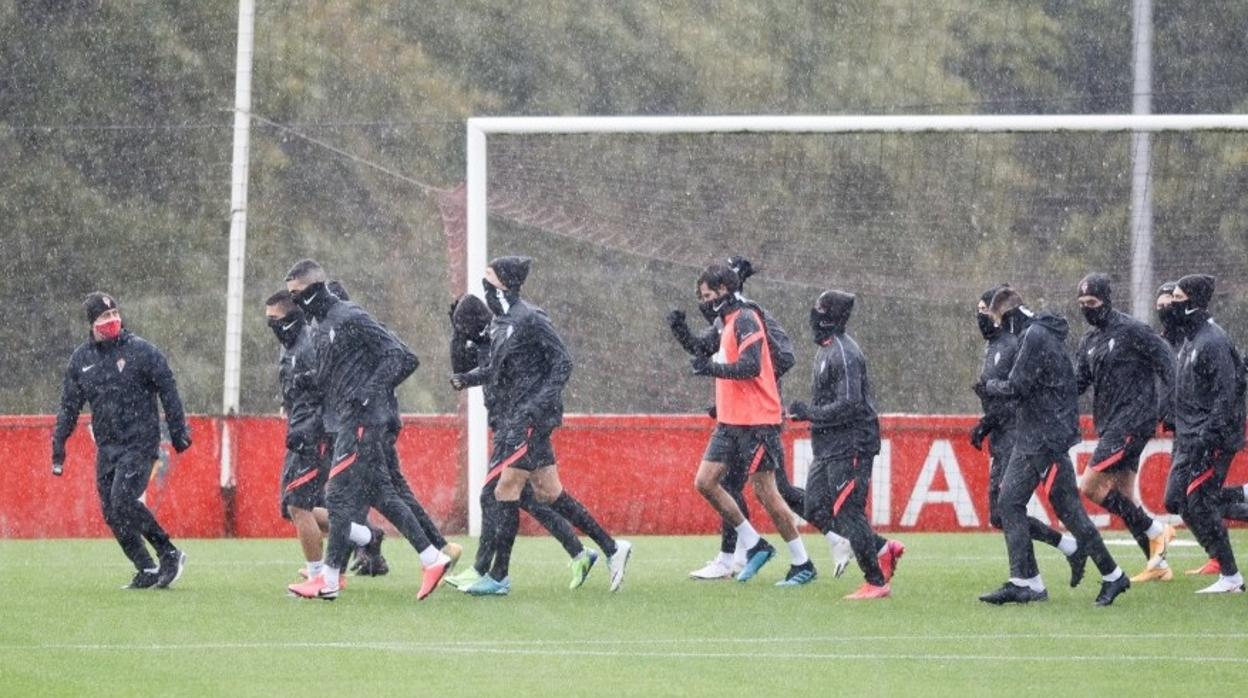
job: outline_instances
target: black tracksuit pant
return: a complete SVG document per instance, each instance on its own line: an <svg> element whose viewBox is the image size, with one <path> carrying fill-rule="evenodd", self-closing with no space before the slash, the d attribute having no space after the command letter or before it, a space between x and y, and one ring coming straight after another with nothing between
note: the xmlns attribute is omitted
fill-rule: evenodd
<svg viewBox="0 0 1248 698"><path fill-rule="evenodd" d="M883 540L872 531L866 512L867 494L869 488L873 460L871 456L854 454L846 457L816 459L812 465L807 484L803 517L824 532L834 531L849 540L866 581L876 586L883 586L886 582L878 562L878 553Z"/></svg>
<svg viewBox="0 0 1248 698"><path fill-rule="evenodd" d="M396 447L397 433L388 434L385 455L387 470L396 494L410 510L433 545L439 549L444 548L448 543L432 519L415 496L406 479L402 473Z"/></svg>
<svg viewBox="0 0 1248 698"><path fill-rule="evenodd" d="M521 493L519 504L520 509L527 512L561 544L569 556L574 558L582 552L583 547L570 523L560 515L549 505L538 501L530 484L526 484ZM480 498L482 513L482 528L474 568L479 574L485 576L490 571L497 548L496 543L498 528L498 509L495 492L499 478L494 478L484 485Z"/></svg>
<svg viewBox="0 0 1248 698"><path fill-rule="evenodd" d="M1003 474L999 502L1000 513L1010 560L1010 573L1012 578L1027 579L1037 576L1039 571L1034 552L1031 528L1026 508L1034 491L1040 485L1058 517L1093 561L1103 576L1109 574L1118 568L1082 504L1072 464L1066 453L1043 452L1034 454L1025 454L1015 448Z"/></svg>
<svg viewBox="0 0 1248 698"><path fill-rule="evenodd" d="M139 498L145 493L154 460L140 453L104 447L97 452L96 483L105 521L128 559L141 571L157 567L143 543L146 538L160 556L175 549L171 541L152 513Z"/></svg>
<svg viewBox="0 0 1248 698"><path fill-rule="evenodd" d="M336 435L334 453L326 492L330 526L326 555L326 564L342 569L348 562L352 546L349 538L351 522L364 521L370 505L390 521L419 553L432 544L410 507L397 492L388 470L387 451L392 445L384 427L361 426L354 429L342 429Z"/></svg>
<svg viewBox="0 0 1248 698"><path fill-rule="evenodd" d="M1223 519L1222 487L1235 452L1218 449L1206 449L1177 438L1174 447L1171 470L1165 494L1165 502L1168 512L1181 516L1208 555L1218 561L1223 575L1231 576L1239 572Z"/></svg>
<svg viewBox="0 0 1248 698"><path fill-rule="evenodd" d="M1006 466L1009 462L1013 447L999 449L990 448L990 469L989 490L988 494L989 502L990 523L994 528L1003 529L1000 511L1000 496L1001 484ZM1035 517L1028 516L1029 534L1033 540L1045 543L1056 548L1061 540L1061 534Z"/></svg>

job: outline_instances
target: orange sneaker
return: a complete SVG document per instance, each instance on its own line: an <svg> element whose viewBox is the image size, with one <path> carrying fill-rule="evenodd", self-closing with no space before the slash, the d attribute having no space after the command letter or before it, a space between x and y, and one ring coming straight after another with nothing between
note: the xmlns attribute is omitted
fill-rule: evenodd
<svg viewBox="0 0 1248 698"><path fill-rule="evenodd" d="M337 598L341 589L339 588L330 589L326 587L323 576L319 576L301 583L288 585L288 591L292 594L304 598L314 599L333 600Z"/></svg>
<svg viewBox="0 0 1248 698"><path fill-rule="evenodd" d="M440 582L450 569L452 565L452 561L449 556L442 554L438 562L433 565L424 568L422 575L422 584L417 596L418 601L423 600L433 593L438 587Z"/></svg>
<svg viewBox="0 0 1248 698"><path fill-rule="evenodd" d="M878 556L879 565L887 583L891 580L895 572L899 562L905 551L905 546L898 540L888 539L883 549Z"/></svg>
<svg viewBox="0 0 1248 698"><path fill-rule="evenodd" d="M891 588L887 583L882 586L876 586L869 583L864 583L858 590L851 594L845 596L844 599L851 600L862 600L881 599L890 597L891 593Z"/></svg>
<svg viewBox="0 0 1248 698"><path fill-rule="evenodd" d="M1210 558L1204 565L1199 568L1189 570L1184 574L1191 575L1221 575L1221 570L1220 563L1215 559Z"/></svg>

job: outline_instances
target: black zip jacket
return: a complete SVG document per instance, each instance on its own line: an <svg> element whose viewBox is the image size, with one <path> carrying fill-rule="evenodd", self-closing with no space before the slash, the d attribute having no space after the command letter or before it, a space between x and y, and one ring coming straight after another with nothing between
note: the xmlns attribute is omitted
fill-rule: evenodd
<svg viewBox="0 0 1248 698"><path fill-rule="evenodd" d="M1178 354L1175 385L1174 414L1177 440L1197 444L1203 448L1237 451L1245 445L1245 404L1243 392L1244 368L1242 359L1226 332L1210 318L1190 335Z"/></svg>
<svg viewBox="0 0 1248 698"><path fill-rule="evenodd" d="M278 373L282 394L282 402L287 418L287 445L297 445L296 451L315 448L322 438L324 433L322 420L321 401L316 384L315 362L316 358L312 327L305 325L293 346L281 348Z"/></svg>
<svg viewBox="0 0 1248 698"><path fill-rule="evenodd" d="M1012 398L992 396L986 394L980 398L983 415L980 421L985 435L990 436L990 446L994 457L1006 457L1013 446L1017 401ZM1013 333L1003 330L986 343L979 381L985 384L993 380L1007 380L1016 360L1020 342L1019 337Z"/></svg>
<svg viewBox="0 0 1248 698"><path fill-rule="evenodd" d="M460 375L467 386L482 386L494 396L491 417L497 424L496 431L527 428L552 429L562 423L563 408L562 393L573 368L570 354L544 311L520 298L504 314L498 315L490 326L490 351L486 364Z"/></svg>
<svg viewBox="0 0 1248 698"><path fill-rule="evenodd" d="M325 429L331 432L360 425L385 428L393 423L395 410L394 390L419 367L419 361L415 354L392 333L356 304L348 301L333 301L325 317L317 323L314 335L316 358L316 384L324 404Z"/></svg>
<svg viewBox="0 0 1248 698"><path fill-rule="evenodd" d="M139 453L154 460L159 454L160 433L159 414L156 401L159 396L171 438L176 442L188 434L183 408L173 375L164 356L155 346L125 329L116 340L99 342L89 339L73 352L64 376L62 395L52 442L53 462L63 463L65 456L65 443L76 427L83 404L90 404L92 416L91 429L97 448L114 448Z"/></svg>
<svg viewBox="0 0 1248 698"><path fill-rule="evenodd" d="M1061 317L1046 313L1034 317L1021 337L1018 355L1007 379L990 380L984 388L990 397L1016 398L1018 402L1015 426L1015 450L1028 455L1046 452L1062 453L1079 441L1077 391L1075 372L1064 345L1069 329L1067 321Z"/></svg>
<svg viewBox="0 0 1248 698"><path fill-rule="evenodd" d="M1081 339L1077 355L1077 390L1080 395L1090 387L1094 388L1093 417L1098 435L1152 435L1159 418L1166 410L1166 396L1170 394L1174 380L1174 357L1167 343L1147 325L1119 311L1112 311L1106 325L1089 329Z"/></svg>
<svg viewBox="0 0 1248 698"><path fill-rule="evenodd" d="M878 416L874 408L866 358L857 344L849 335L841 334L832 337L821 344L814 361L812 383L812 403L810 410L813 455L816 459L849 457L855 454L873 456L880 451L880 436Z"/></svg>

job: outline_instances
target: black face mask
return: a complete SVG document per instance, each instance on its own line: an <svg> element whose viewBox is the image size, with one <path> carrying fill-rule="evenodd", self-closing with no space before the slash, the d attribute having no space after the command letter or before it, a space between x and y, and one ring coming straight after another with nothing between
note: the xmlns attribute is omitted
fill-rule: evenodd
<svg viewBox="0 0 1248 698"><path fill-rule="evenodd" d="M1111 308L1108 303L1104 303L1096 308L1081 306L1081 311L1086 320L1091 326L1098 327L1104 326L1109 320L1111 313Z"/></svg>
<svg viewBox="0 0 1248 698"><path fill-rule="evenodd" d="M495 316L505 315L518 299L518 293L503 290L496 287L487 279L483 278L482 282L485 295L485 301L487 306Z"/></svg>
<svg viewBox="0 0 1248 698"><path fill-rule="evenodd" d="M1209 318L1208 313L1205 309L1193 307L1191 299L1180 301L1176 300L1171 303L1169 308L1173 318L1172 322L1178 331L1185 336L1190 336Z"/></svg>
<svg viewBox="0 0 1248 698"><path fill-rule="evenodd" d="M280 343L288 349L294 345L303 329L305 324L303 312L296 310L281 318L267 320L268 324Z"/></svg>
<svg viewBox="0 0 1248 698"><path fill-rule="evenodd" d="M844 332L844 324L834 321L828 314L812 308L809 313L809 325L811 329L815 343L823 345L823 343L834 336Z"/></svg>
<svg viewBox="0 0 1248 698"><path fill-rule="evenodd" d="M988 342L999 335L1002 330L1000 326L994 324L992 317L986 313L977 312L977 325L982 337Z"/></svg>
<svg viewBox="0 0 1248 698"><path fill-rule="evenodd" d="M338 298L329 291L324 282L316 282L296 293L292 294L298 306L307 314L318 320L324 319L330 307L337 302Z"/></svg>
<svg viewBox="0 0 1248 698"><path fill-rule="evenodd" d="M1179 329L1181 324L1181 318L1175 311L1173 303L1161 307L1156 310L1156 314L1166 336L1175 336Z"/></svg>
<svg viewBox="0 0 1248 698"><path fill-rule="evenodd" d="M699 311L708 323L712 323L713 324L718 314L715 308L715 304L717 301L713 300L711 301L705 301L698 304Z"/></svg>

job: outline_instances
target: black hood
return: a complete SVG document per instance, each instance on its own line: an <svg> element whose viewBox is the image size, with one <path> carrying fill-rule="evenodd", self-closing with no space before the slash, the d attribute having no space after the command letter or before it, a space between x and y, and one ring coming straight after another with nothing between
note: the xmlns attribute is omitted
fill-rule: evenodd
<svg viewBox="0 0 1248 698"><path fill-rule="evenodd" d="M816 343L822 343L832 336L843 334L853 311L855 300L854 294L836 290L827 290L820 295L810 313L810 324Z"/></svg>
<svg viewBox="0 0 1248 698"><path fill-rule="evenodd" d="M1054 333L1060 341L1065 341L1069 333L1069 323L1064 317L1049 313L1042 313L1030 318L1030 324L1040 326Z"/></svg>
<svg viewBox="0 0 1248 698"><path fill-rule="evenodd" d="M466 294L457 301L452 316L452 322L455 332L469 338L474 338L482 336L493 319L493 315L484 301L472 294Z"/></svg>
<svg viewBox="0 0 1248 698"><path fill-rule="evenodd" d="M1208 307L1215 289L1215 278L1209 275L1201 274L1193 274L1182 277L1177 283L1178 288L1183 290L1190 300L1191 307L1203 309Z"/></svg>

